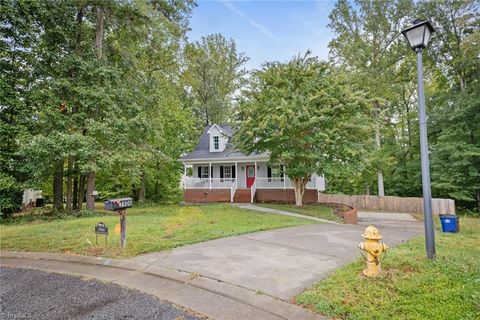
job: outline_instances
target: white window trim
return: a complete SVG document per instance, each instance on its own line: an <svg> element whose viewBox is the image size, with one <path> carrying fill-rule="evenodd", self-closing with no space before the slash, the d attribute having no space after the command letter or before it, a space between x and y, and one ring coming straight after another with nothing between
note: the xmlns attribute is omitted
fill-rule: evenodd
<svg viewBox="0 0 480 320"><path fill-rule="evenodd" d="M210 178L210 176L209 167L207 166L202 166L201 169L201 177L202 179L206 179Z"/></svg>
<svg viewBox="0 0 480 320"><path fill-rule="evenodd" d="M223 166L223 178L226 179L232 179L232 167L230 166Z"/></svg>

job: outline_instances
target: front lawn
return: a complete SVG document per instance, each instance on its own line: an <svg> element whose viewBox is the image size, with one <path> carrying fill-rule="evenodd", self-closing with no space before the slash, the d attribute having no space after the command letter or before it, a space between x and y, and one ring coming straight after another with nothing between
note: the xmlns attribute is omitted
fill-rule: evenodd
<svg viewBox="0 0 480 320"><path fill-rule="evenodd" d="M432 261L425 258L425 237L419 237L392 249L382 264L383 270L381 275L375 279L366 278L360 275L365 263L360 259L336 271L333 275L296 297L296 302L326 316L344 319L480 319L480 219L461 217L460 234L445 234L440 232L437 224L436 240L437 258Z"/></svg>
<svg viewBox="0 0 480 320"><path fill-rule="evenodd" d="M3 221L0 227L0 248L4 250L66 253L114 257L128 257L150 252L166 250L176 247L224 237L252 232L312 223L312 221L272 214L258 213L224 204L216 205L186 206L152 206L132 208L127 210L127 247L124 253L119 248L119 236L114 233L114 226L120 222L118 216L111 212L104 211L92 217L54 219L50 221L37 219L31 216L24 216L8 221ZM94 226L102 220L109 228L108 245L105 249L103 236L99 236L97 246L95 242Z"/></svg>
<svg viewBox="0 0 480 320"><path fill-rule="evenodd" d="M272 204L254 204L256 205L264 207L286 211L316 217L329 220L338 222L343 223L343 219L335 214L332 208L316 204L305 204L301 207L298 207L292 204Z"/></svg>

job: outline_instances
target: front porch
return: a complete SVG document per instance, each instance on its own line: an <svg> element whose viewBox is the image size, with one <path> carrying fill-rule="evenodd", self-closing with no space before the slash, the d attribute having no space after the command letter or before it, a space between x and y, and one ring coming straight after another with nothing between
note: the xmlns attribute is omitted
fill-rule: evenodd
<svg viewBox="0 0 480 320"><path fill-rule="evenodd" d="M184 175L182 178L182 186L184 189L184 202L199 202L282 202L286 203L294 201L294 197L293 186L289 178L285 174L284 169L282 165L273 165L269 166L266 162L245 162L223 163L204 163L186 164ZM318 202L318 191L325 191L325 181L322 176L313 175L307 184L304 197L304 201L309 202Z"/></svg>

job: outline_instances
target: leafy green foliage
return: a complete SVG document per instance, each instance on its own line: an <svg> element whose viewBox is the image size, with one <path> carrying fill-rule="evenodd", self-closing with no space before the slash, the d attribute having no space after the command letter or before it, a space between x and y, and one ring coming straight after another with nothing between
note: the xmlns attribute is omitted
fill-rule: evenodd
<svg viewBox="0 0 480 320"><path fill-rule="evenodd" d="M371 1L357 0L354 5L347 0L339 0L330 15L330 26L335 36L329 45L332 59L348 77L349 85L364 90L379 113L370 115L380 126L382 148L375 150L372 136L365 159L358 166L346 168L344 175L337 175L329 179L329 192L366 193L375 189L375 168L381 168L384 174L386 194L402 196L421 196L421 185L417 104L415 55L399 32L417 18L428 18L436 30L424 54L425 70L425 89L428 118L429 143L431 147L431 170L433 197L452 197L461 205L472 208L475 203L480 213L480 192L478 186L478 119L478 91L480 23L478 2L469 0L426 1L416 2L408 0L386 1Z"/></svg>
<svg viewBox="0 0 480 320"><path fill-rule="evenodd" d="M0 172L0 218L4 218L7 217L21 208L22 198L22 191L17 182L14 178L5 174Z"/></svg>
<svg viewBox="0 0 480 320"><path fill-rule="evenodd" d="M238 53L235 43L232 39L227 40L220 34L215 34L204 37L199 41L193 43L187 44L184 51L185 57L186 68L182 76L183 81L187 88L186 92L187 100L196 117L201 120L198 124L200 128L216 123L219 124L224 123L231 119L234 94L236 90L240 89L244 81L244 76L246 72L242 67L248 59L243 53Z"/></svg>
<svg viewBox="0 0 480 320"><path fill-rule="evenodd" d="M297 204L301 205L301 199L305 185L312 174L330 173L345 165L354 163L361 157L365 138L369 131L367 118L368 108L361 93L350 90L336 79L334 68L306 55L302 57L298 57L286 63L267 63L264 69L255 73L251 88L246 94L246 101L240 105L239 117L241 121L239 131L237 135L240 148L246 152L269 153L271 163L281 163L285 165L285 172L292 180L296 190L300 190L301 194L296 194Z"/></svg>
<svg viewBox="0 0 480 320"><path fill-rule="evenodd" d="M432 148L432 179L434 192L442 196L454 198L462 204L467 206L475 200L480 202L480 81L475 81L464 91L454 97L445 101L442 110L435 114L436 118L432 122L438 125L436 137L436 142ZM478 212L480 212L480 204L478 204ZM451 100L453 104L447 106Z"/></svg>
<svg viewBox="0 0 480 320"><path fill-rule="evenodd" d="M97 188L103 196L136 194L138 190L157 183L163 188L149 188L146 193L159 200L167 200L178 195L179 165L176 160L188 148L193 125L190 112L183 108L183 88L180 83L181 54L190 11L195 4L191 1L151 1L141 0L130 2L112 0L106 1L6 1L1 10L2 24L1 55L2 71L1 144L2 152L0 158L1 170L30 186L41 186L54 177L59 177L61 186L63 178L67 189L74 183L81 201L85 192L85 185L80 182L88 172L96 172L98 184ZM148 181L155 177L160 182ZM54 192L63 192L59 189L53 188Z"/></svg>

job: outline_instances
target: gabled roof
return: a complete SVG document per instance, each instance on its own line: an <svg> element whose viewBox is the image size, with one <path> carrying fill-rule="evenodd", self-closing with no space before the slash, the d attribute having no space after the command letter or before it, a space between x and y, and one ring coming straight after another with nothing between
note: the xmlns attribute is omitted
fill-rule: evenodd
<svg viewBox="0 0 480 320"><path fill-rule="evenodd" d="M199 142L194 150L181 158L182 161L188 161L215 160L213 161L223 160L227 161L237 159L261 159L268 158L268 155L265 153L261 154L253 153L246 155L238 151L233 145L232 140L234 132L232 128L228 125L215 125L205 127L200 137ZM210 152L209 144L210 140L209 133L212 127L216 126L222 133L229 137L227 145L224 151L220 152Z"/></svg>
<svg viewBox="0 0 480 320"><path fill-rule="evenodd" d="M232 129L230 126L226 125L220 125L214 124L208 129L207 133L210 134L212 129L216 127L220 132L229 137L233 136L232 135Z"/></svg>

